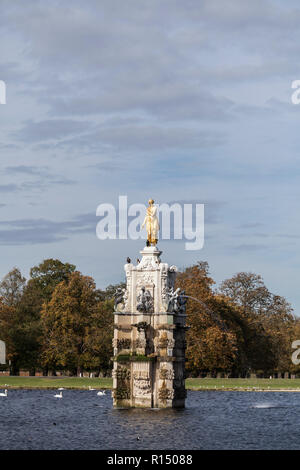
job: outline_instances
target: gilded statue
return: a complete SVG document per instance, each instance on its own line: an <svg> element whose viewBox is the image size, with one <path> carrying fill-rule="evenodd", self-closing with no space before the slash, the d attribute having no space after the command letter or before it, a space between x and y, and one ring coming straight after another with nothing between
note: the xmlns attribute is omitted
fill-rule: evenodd
<svg viewBox="0 0 300 470"><path fill-rule="evenodd" d="M156 206L154 206L154 200L150 199L148 202L149 205L147 209L146 215L144 221L142 225L142 229L146 224L147 236L147 246L156 245L158 241L159 222L157 214L158 210Z"/></svg>

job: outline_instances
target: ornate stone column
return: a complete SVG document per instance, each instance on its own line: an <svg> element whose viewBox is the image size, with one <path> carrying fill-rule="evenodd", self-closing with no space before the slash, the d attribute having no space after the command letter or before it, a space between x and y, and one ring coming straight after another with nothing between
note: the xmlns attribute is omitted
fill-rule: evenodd
<svg viewBox="0 0 300 470"><path fill-rule="evenodd" d="M160 258L161 253L156 246L147 246L140 252L142 256L141 261L135 266L131 263L127 263L124 267L126 275L126 290L117 293L116 298L114 317L114 338L113 401L115 407L184 407L186 394L185 387L185 317L185 299L178 289L174 290L177 268L161 262Z"/></svg>

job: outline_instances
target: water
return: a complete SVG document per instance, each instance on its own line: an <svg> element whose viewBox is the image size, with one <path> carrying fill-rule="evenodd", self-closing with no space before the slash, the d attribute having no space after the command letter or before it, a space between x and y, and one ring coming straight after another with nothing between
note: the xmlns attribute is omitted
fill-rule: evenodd
<svg viewBox="0 0 300 470"><path fill-rule="evenodd" d="M147 449L151 450L180 449L300 449L300 393L260 392L223 392L213 391L189 392L185 409L181 410L112 410L111 392L106 392L105 396L98 397L95 391L67 390L63 392L63 399L57 399L52 396L58 391L46 390L9 390L7 398L0 397L0 449Z"/></svg>

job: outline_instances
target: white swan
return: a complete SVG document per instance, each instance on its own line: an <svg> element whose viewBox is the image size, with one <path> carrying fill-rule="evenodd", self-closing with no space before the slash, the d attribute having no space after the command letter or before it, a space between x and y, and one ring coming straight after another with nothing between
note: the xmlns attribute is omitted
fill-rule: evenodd
<svg viewBox="0 0 300 470"><path fill-rule="evenodd" d="M106 394L105 391L101 391L97 392L98 397L99 396L102 396Z"/></svg>
<svg viewBox="0 0 300 470"><path fill-rule="evenodd" d="M65 388L61 387L57 389L60 391L65 390Z"/></svg>
<svg viewBox="0 0 300 470"><path fill-rule="evenodd" d="M56 398L63 398L63 395L61 390L60 394L57 394L53 396Z"/></svg>
<svg viewBox="0 0 300 470"><path fill-rule="evenodd" d="M89 391L94 391L97 390L93 388L92 389L90 385L89 387Z"/></svg>
<svg viewBox="0 0 300 470"><path fill-rule="evenodd" d="M0 396L5 397L7 397L7 390L6 388L4 393L0 393Z"/></svg>

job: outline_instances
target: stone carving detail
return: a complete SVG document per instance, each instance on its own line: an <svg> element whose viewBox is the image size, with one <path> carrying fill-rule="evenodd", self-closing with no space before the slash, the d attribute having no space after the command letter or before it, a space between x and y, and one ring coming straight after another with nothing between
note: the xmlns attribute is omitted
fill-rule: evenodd
<svg viewBox="0 0 300 470"><path fill-rule="evenodd" d="M131 374L130 370L128 368L120 366L118 366L116 370L115 368L112 372L112 377L115 378L123 380L130 380Z"/></svg>
<svg viewBox="0 0 300 470"><path fill-rule="evenodd" d="M144 351L146 347L147 342L146 339L145 332L144 330L140 330L138 333L138 338L136 339L135 346L138 349L143 349L142 353L146 352Z"/></svg>
<svg viewBox="0 0 300 470"><path fill-rule="evenodd" d="M150 379L148 371L142 370L138 370L133 372L133 378L134 396L140 396L145 397L150 395L151 397L151 386Z"/></svg>
<svg viewBox="0 0 300 470"><path fill-rule="evenodd" d="M175 344L175 340L172 338L168 338L167 334L164 330L160 335L160 336L155 338L154 342L155 346L159 349L170 349L174 348Z"/></svg>
<svg viewBox="0 0 300 470"><path fill-rule="evenodd" d="M144 256L140 262L137 266L137 270L150 270L157 269L159 265L159 260L152 257L150 257Z"/></svg>
<svg viewBox="0 0 300 470"><path fill-rule="evenodd" d="M167 310L168 302L168 291L170 287L169 284L169 282L167 270L167 264L162 264L161 267L161 297L162 305L165 311Z"/></svg>
<svg viewBox="0 0 300 470"><path fill-rule="evenodd" d="M128 301L129 301L128 294L128 289L126 289L124 293L123 300L124 306L123 310L127 311L129 310L129 306Z"/></svg>
<svg viewBox="0 0 300 470"><path fill-rule="evenodd" d="M133 378L136 380L149 380L150 382L150 379L148 371L142 370L138 370L133 372Z"/></svg>
<svg viewBox="0 0 300 470"><path fill-rule="evenodd" d="M142 256L135 266L128 260L124 267L126 275L126 289L119 288L115 295L115 308L114 317L115 327L113 344L114 348L114 367L113 376L114 380L113 401L115 407L156 407L160 408L184 406L184 382L183 378L185 366L184 362L185 332L185 316L180 314L185 312L186 297L184 292L175 288L175 281L177 268L161 261L159 249L149 245L140 252Z"/></svg>
<svg viewBox="0 0 300 470"><path fill-rule="evenodd" d="M174 289L172 288L168 290L168 302L167 311L171 313L171 312L175 312L177 309L177 301L180 289L181 288L177 288L174 292Z"/></svg>
<svg viewBox="0 0 300 470"><path fill-rule="evenodd" d="M126 287L126 291L124 295L124 311L129 311L130 309L130 305L129 294L132 290L132 275L131 271L132 265L128 265L125 265L126 278L127 280ZM129 266L130 266L130 270L129 267Z"/></svg>
<svg viewBox="0 0 300 470"><path fill-rule="evenodd" d="M112 395L114 399L119 400L130 399L130 384L128 383L118 383L118 387L112 391Z"/></svg>
<svg viewBox="0 0 300 470"><path fill-rule="evenodd" d="M173 369L169 369L162 367L159 370L159 378L163 380L173 380L175 375Z"/></svg>
<svg viewBox="0 0 300 470"><path fill-rule="evenodd" d="M153 311L153 299L149 290L146 290L144 286L143 285L140 292L137 297L137 305L136 307L139 312L148 313L152 313Z"/></svg>
<svg viewBox="0 0 300 470"><path fill-rule="evenodd" d="M148 326L147 322L139 322L139 323L132 325L137 328L137 337L134 343L134 346L137 351L138 354L145 354L145 350L147 345L146 331L148 327Z"/></svg>
<svg viewBox="0 0 300 470"><path fill-rule="evenodd" d="M177 313L184 314L186 310L186 304L187 300L185 297L185 292L184 290L180 291L180 288L177 288L174 292L174 288L170 288L168 291L168 304L167 311L171 313Z"/></svg>
<svg viewBox="0 0 300 470"><path fill-rule="evenodd" d="M153 280L153 276L151 272L144 272L146 273L141 273L139 277L137 282L137 286L140 287L147 285L149 286L149 285L153 286L154 284Z"/></svg>
<svg viewBox="0 0 300 470"><path fill-rule="evenodd" d="M127 303L128 297L128 293L126 289L124 287L123 289L119 287L116 291L114 295L115 300L114 305L115 312L116 311L123 311L125 308L125 304Z"/></svg>
<svg viewBox="0 0 300 470"><path fill-rule="evenodd" d="M130 380L131 374L129 369L125 367L119 366L118 365L117 369L114 369L112 373L113 378L117 379L117 386L118 387L113 390L113 398L118 400L119 399L129 399L130 397Z"/></svg>
<svg viewBox="0 0 300 470"><path fill-rule="evenodd" d="M138 395L139 396L146 397L151 396L151 389L150 382L150 378L146 379L134 379L133 386L133 392L134 396Z"/></svg>
<svg viewBox="0 0 300 470"><path fill-rule="evenodd" d="M174 392L173 388L172 390L167 387L165 380L164 380L162 385L159 389L158 395L160 400L164 401L169 400L174 398Z"/></svg>

